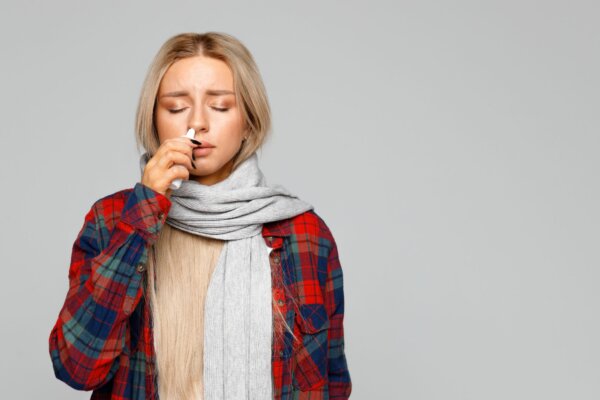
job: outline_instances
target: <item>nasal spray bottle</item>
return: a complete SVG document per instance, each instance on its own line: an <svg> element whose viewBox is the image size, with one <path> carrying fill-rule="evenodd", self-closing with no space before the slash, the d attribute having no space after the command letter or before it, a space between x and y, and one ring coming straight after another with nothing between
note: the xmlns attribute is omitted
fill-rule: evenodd
<svg viewBox="0 0 600 400"><path fill-rule="evenodd" d="M181 185L182 183L182 179L176 179L174 180L173 180L169 187L169 189L174 190L178 189ZM187 132L185 136L186 137L192 139L195 137L195 132L194 128L190 128Z"/></svg>

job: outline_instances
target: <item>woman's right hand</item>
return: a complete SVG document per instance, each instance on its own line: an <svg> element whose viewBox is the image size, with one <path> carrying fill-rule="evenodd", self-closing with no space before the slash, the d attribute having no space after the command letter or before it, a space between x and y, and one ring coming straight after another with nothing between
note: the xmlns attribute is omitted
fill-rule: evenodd
<svg viewBox="0 0 600 400"><path fill-rule="evenodd" d="M178 179L189 180L189 170L194 169L192 162L192 151L199 145L193 143L190 138L183 136L164 140L161 144L156 152L148 161L145 167L141 183L146 186L168 197L170 196L171 190L169 187L174 179Z"/></svg>

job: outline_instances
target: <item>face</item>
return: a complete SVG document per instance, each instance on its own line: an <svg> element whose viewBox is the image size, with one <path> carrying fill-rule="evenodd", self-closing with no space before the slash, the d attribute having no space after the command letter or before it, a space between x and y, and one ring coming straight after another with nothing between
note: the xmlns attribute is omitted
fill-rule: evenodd
<svg viewBox="0 0 600 400"><path fill-rule="evenodd" d="M211 185L224 179L230 174L234 156L240 149L245 133L241 113L234 96L233 75L227 64L223 61L202 56L195 56L176 61L169 67L160 83L155 111L155 121L160 143L167 139L184 136L190 127L196 131L195 140L212 144L215 148L201 152L194 150L196 168L190 172L190 179L206 185Z"/></svg>

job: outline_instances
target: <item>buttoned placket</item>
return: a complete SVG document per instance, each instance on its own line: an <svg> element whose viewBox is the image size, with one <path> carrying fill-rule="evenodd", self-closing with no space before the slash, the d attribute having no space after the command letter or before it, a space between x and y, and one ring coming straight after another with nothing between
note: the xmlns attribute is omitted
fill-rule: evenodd
<svg viewBox="0 0 600 400"><path fill-rule="evenodd" d="M269 256L271 268L276 270L271 272L274 273L282 274L281 265L281 258L280 253L283 243L283 239L279 237L267 236L265 239L267 244L271 249ZM274 299L282 314L285 315L287 311L285 307L286 304L284 288L275 286L273 292ZM278 352L279 357L283 358L285 353L281 348ZM282 342L280 346L286 346Z"/></svg>

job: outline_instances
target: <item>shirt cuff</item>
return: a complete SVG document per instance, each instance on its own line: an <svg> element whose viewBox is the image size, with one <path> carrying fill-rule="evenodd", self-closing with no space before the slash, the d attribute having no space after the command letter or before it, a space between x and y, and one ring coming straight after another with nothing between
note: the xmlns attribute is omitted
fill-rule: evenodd
<svg viewBox="0 0 600 400"><path fill-rule="evenodd" d="M137 182L126 199L125 203L121 216L121 222L133 227L149 244L153 244L157 239L159 233L165 222L172 203L168 197L139 182Z"/></svg>

